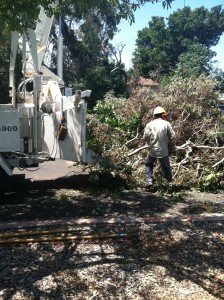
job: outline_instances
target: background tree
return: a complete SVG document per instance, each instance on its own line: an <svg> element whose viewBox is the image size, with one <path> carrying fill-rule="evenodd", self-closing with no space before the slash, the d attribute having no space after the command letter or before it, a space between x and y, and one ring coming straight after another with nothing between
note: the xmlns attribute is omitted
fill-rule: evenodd
<svg viewBox="0 0 224 300"><path fill-rule="evenodd" d="M179 56L175 71L175 76L186 78L186 77L199 76L203 74L208 75L212 73L213 67L211 61L212 57L215 55L214 52L202 45L198 43L196 43L189 46L186 52L183 53Z"/></svg>
<svg viewBox="0 0 224 300"><path fill-rule="evenodd" d="M136 1L128 0L87 0L83 1L75 0L61 0L57 1L53 0L41 0L37 1L15 0L7 1L9 0L0 0L0 24L7 24L10 30L18 30L22 31L27 28L33 24L33 20L37 20L39 12L39 7L42 6L49 15L53 13L56 14L60 12L64 15L68 15L71 11L75 12L78 19L81 19L89 14L89 10L94 9L100 10L103 13L106 8L107 10L107 5L112 5L116 9L117 15L118 24L121 18L125 18L132 22L134 21L134 11L138 8L143 4L149 2L158 2L161 0L134 0ZM163 7L172 5L170 4L175 0L163 0L162 3ZM52 6L53 3L57 6Z"/></svg>
<svg viewBox="0 0 224 300"><path fill-rule="evenodd" d="M134 67L139 69L141 75L147 75L151 72L160 69L160 78L165 74L170 74L176 66L178 62L183 62L184 58L189 57L191 52L197 53L198 67L202 67L202 71L208 71L208 65L215 53L208 50L217 44L224 30L224 11L221 6L212 7L210 11L202 7L196 9L192 11L189 7L185 7L176 11L167 18L167 23L163 17L153 17L149 24L148 28L145 28L139 31L136 43L136 48L133 61ZM179 56L183 53L182 57Z"/></svg>
<svg viewBox="0 0 224 300"><path fill-rule="evenodd" d="M172 39L169 32L166 28L165 21L163 17L152 17L152 21L149 22L149 28L144 28L138 32L138 36L136 42L136 49L134 53L134 60L133 58L134 68L138 68L141 75L148 75L150 71L161 69L161 73L169 73L171 69L172 65L172 60L170 56L172 55Z"/></svg>
<svg viewBox="0 0 224 300"><path fill-rule="evenodd" d="M72 0L55 1L50 0L30 1L13 1L0 0L0 23L5 25L10 30L17 30L21 32L30 27L35 29L35 22L38 18L39 10L40 6L43 6L48 15L54 14L57 20L59 15L63 16L62 28L64 40L64 80L67 86L71 86L75 89L90 88L93 92L92 104L98 99L102 98L105 93L112 88L116 95L125 95L125 85L126 75L122 64L111 58L111 53L109 43L117 29L117 25L122 18L128 19L131 23L134 21L134 11L143 4L147 2L157 2L160 0L139 0L133 1L121 0L117 1L111 0L104 1L100 0L88 0L84 1ZM56 53L53 49L50 60L48 54L48 67L56 72ZM169 5L174 0L164 0L162 3L164 7ZM51 41L55 41L57 31L53 31L54 38ZM120 71L112 73L110 72L116 68ZM8 72L7 65L4 69ZM5 87L9 85L4 83Z"/></svg>
<svg viewBox="0 0 224 300"><path fill-rule="evenodd" d="M219 91L219 92L224 93L224 73L222 69L216 69L215 72L215 77L217 81L217 84L215 88Z"/></svg>
<svg viewBox="0 0 224 300"><path fill-rule="evenodd" d="M9 71L10 51L10 47L11 45L10 40L10 36L11 34L7 26L2 26L2 28L0 34L0 103L8 103L9 101ZM16 62L15 78L15 82L18 83L20 82L22 74L21 71L22 67L20 58ZM21 52L17 54L21 57Z"/></svg>
<svg viewBox="0 0 224 300"><path fill-rule="evenodd" d="M7 103L9 98L8 84L9 70L9 56L10 52L9 48L10 46L9 39L10 35L8 31L4 28L0 33L0 102L3 103Z"/></svg>
<svg viewBox="0 0 224 300"><path fill-rule="evenodd" d="M75 89L92 89L92 95L89 107L93 106L98 99L102 99L106 92L113 90L116 96L126 95L126 74L124 70L124 66L121 61L121 55L123 47L115 49L109 42L113 37L114 33L117 31L116 12L112 6L108 5L107 11L105 10L103 15L99 10L95 9L89 10L89 14L80 21L77 22L75 15L70 14L70 17L63 17L62 27L62 31L64 42L64 55L63 59L64 67L64 79L66 86L70 86ZM57 52L57 26L55 26L53 30L53 37L52 42L54 46L51 56L51 64L52 70L56 72ZM115 55L115 50L119 51L119 56Z"/></svg>

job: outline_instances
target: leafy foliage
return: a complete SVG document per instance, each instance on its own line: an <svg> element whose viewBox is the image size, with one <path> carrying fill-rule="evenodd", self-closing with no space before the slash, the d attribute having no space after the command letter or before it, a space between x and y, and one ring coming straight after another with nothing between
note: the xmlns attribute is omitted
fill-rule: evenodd
<svg viewBox="0 0 224 300"><path fill-rule="evenodd" d="M121 0L117 1L113 0L101 1L95 0L79 1L75 0L56 1L50 0L30 1L28 2L23 0L15 1L10 1L0 0L0 23L4 25L8 31L15 30L22 32L26 31L29 27L34 29L41 5L48 15L55 15L57 21L59 14L63 18L62 29L64 44L64 57L63 61L64 77L65 84L76 89L91 89L93 94L90 104L92 108L96 100L102 99L107 91L113 90L116 96L126 96L126 74L124 70L124 66L119 62L115 62L111 53L109 41L117 30L117 26L122 18L128 19L130 22L134 22L134 11L147 2L158 2L158 0L141 0L131 1ZM9 49L4 47L1 51L3 61L2 65L1 78L4 96L8 90L8 73L8 57ZM47 63L49 68L56 73L56 51L57 25L52 30L53 36L51 41L54 45L52 53L48 55L48 59ZM169 6L173 0L163 0L162 6ZM111 73L115 69L119 70L113 73Z"/></svg>
<svg viewBox="0 0 224 300"><path fill-rule="evenodd" d="M180 78L173 78L168 86L163 89L157 94L151 94L145 89L138 89L134 91L129 99L118 99L109 93L106 97L104 101L99 101L94 110L94 114L89 115L88 130L88 140L90 148L111 162L110 167L113 166L110 170L114 174L118 174L123 178L132 186L140 186L144 185L145 174L144 173L144 163L147 153L147 148L143 147L142 140L142 136L145 125L152 117L152 113L155 106L160 105L164 107L168 113L168 119L172 124L176 134L175 145L171 145L170 150L170 157L176 184L182 187L198 186L202 190L206 185L206 189L223 189L223 173L219 171L223 169L224 135L224 115L217 107L218 99L218 95L214 88L216 82L203 76L199 77L186 79ZM165 180L158 164L155 169L155 179L159 188L166 185ZM210 184L207 176L211 173L219 174L219 184L214 185Z"/></svg>
<svg viewBox="0 0 224 300"><path fill-rule="evenodd" d="M108 91L113 91L116 96L122 96L126 97L126 87L125 78L122 73L118 73L112 74L111 71L115 65L106 61L92 68L83 70L85 72L81 77L77 77L72 84L74 91L79 89L83 90L88 89L92 90L92 95L88 105L89 108L93 108L95 105L97 100L103 98Z"/></svg>
<svg viewBox="0 0 224 300"><path fill-rule="evenodd" d="M3 26L1 31L0 34L0 103L9 103L9 71L10 51L10 33L7 27ZM21 76L21 72L22 68L21 63L21 59L16 60L15 77L15 81L16 83L20 82ZM21 57L21 52L17 54Z"/></svg>
<svg viewBox="0 0 224 300"><path fill-rule="evenodd" d="M8 89L9 65L9 44L8 42L9 34L6 30L6 32L3 30L0 34L0 42L1 40L0 47L0 102L3 103L8 103L8 98L9 100L8 93L9 95Z"/></svg>
<svg viewBox="0 0 224 300"><path fill-rule="evenodd" d="M49 15L62 13L63 15L67 15L71 13L71 11L75 12L75 16L79 20L88 15L90 10L94 9L98 10L102 12L107 11L108 4L112 6L116 9L117 13L117 22L119 22L121 18L125 18L132 22L134 21L134 17L133 12L141 5L147 2L157 2L160 0L137 0L133 1L129 0L121 0L117 1L113 0L87 0L83 1L75 0L63 0L57 1L56 7L51 4L55 4L55 0L41 0L37 1L13 0L10 1L6 0L0 0L0 24L6 24L10 30L14 30L21 31L25 30L33 25L33 20L37 20L39 12L39 7L42 6L46 11ZM169 7L173 0L163 0L163 4L164 8L167 4Z"/></svg>
<svg viewBox="0 0 224 300"><path fill-rule="evenodd" d="M203 74L208 75L212 72L212 67L211 60L214 55L214 52L201 45L201 44L196 43L189 46L186 52L182 53L178 58L178 62L174 71L176 76L179 77L185 77L198 76Z"/></svg>
<svg viewBox="0 0 224 300"><path fill-rule="evenodd" d="M104 100L98 101L96 105L93 110L94 114L89 115L89 122L88 127L90 136L89 143L94 147L93 151L94 150L108 158L112 156L117 155L116 150L113 155L113 150L119 145L124 144L127 138L131 138L136 132L136 128L138 127L141 120L140 119L139 109L136 110L132 103L128 99L122 98L116 98L112 93L108 93ZM93 140L98 141L93 144ZM115 139L117 141L114 145ZM113 163L117 163L114 160Z"/></svg>
<svg viewBox="0 0 224 300"><path fill-rule="evenodd" d="M190 61L193 65L197 62L197 68L199 68L201 73L204 71L209 71L207 67L208 64L215 53L209 50L211 46L216 46L224 30L224 12L221 5L213 7L210 11L202 7L192 10L187 6L182 9L179 9L168 17L166 22L163 17L152 17L148 27L143 29L138 32L138 37L136 43L137 46L134 55L134 67L140 70L140 75L149 75L151 71L158 70L160 71L160 77L164 74L170 74L176 66L178 62L187 64L188 59L192 54L197 55L197 61L191 58Z"/></svg>
<svg viewBox="0 0 224 300"><path fill-rule="evenodd" d="M92 89L92 94L89 107L94 107L96 100L103 98L106 92L113 90L116 96L126 96L126 74L124 70L124 66L120 63L112 60L109 41L113 36L117 29L116 24L116 12L112 7L108 7L108 11L103 14L99 11L95 9L89 10L89 14L82 20L81 24L76 22L75 18L63 17L62 30L64 45L64 58L63 62L64 74L63 80L64 79L66 86L71 86L74 90L79 89ZM56 54L57 46L57 25L53 29L53 37L54 50L51 56L53 71L56 71L57 58ZM116 69L116 73L112 71Z"/></svg>

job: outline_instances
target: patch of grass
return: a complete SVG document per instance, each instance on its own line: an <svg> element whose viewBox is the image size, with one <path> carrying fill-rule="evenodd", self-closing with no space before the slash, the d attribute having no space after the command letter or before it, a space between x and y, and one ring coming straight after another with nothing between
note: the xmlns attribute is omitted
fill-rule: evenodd
<svg viewBox="0 0 224 300"><path fill-rule="evenodd" d="M59 201L71 201L71 198L69 196L62 192L57 192L56 195L56 199Z"/></svg>
<svg viewBox="0 0 224 300"><path fill-rule="evenodd" d="M172 192L170 196L169 197L169 201L172 202L179 202L184 200L185 198L185 193L183 192Z"/></svg>
<svg viewBox="0 0 224 300"><path fill-rule="evenodd" d="M207 212L208 213L212 213L216 212L216 208L212 202L206 201L202 201L204 202L198 202L191 205L187 208L186 209L186 213L194 214Z"/></svg>

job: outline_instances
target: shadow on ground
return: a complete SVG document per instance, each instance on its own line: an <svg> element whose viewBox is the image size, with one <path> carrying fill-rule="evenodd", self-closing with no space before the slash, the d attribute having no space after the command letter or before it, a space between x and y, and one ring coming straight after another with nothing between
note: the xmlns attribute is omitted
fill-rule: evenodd
<svg viewBox="0 0 224 300"><path fill-rule="evenodd" d="M74 218L111 217L126 216L143 217L173 215L190 214L208 212L223 212L223 197L219 196L215 197L216 202L204 202L204 196L200 202L192 195L181 193L162 194L158 192L156 194L144 189L138 190L121 190L121 187L116 186L116 182L111 182L109 189L99 184L95 187L90 184L89 174L85 173L80 174L49 180L44 180L32 181L28 179L21 180L17 179L14 183L6 187L6 193L1 196L0 207L0 221L7 221L30 220L51 220L59 218Z"/></svg>
<svg viewBox="0 0 224 300"><path fill-rule="evenodd" d="M35 181L33 182L29 180L21 181L8 189L6 193L1 197L0 206L0 218L2 221L15 220L25 220L68 218L74 218L83 217L88 218L92 217L105 216L111 217L121 215L129 216L133 215L138 216L144 216L148 214L161 213L165 211L167 207L166 204L158 201L158 197L147 192L143 195L136 192L131 193L127 192L125 194L115 187L114 189L98 186L90 190L89 185L89 174L80 174L73 176L51 180Z"/></svg>

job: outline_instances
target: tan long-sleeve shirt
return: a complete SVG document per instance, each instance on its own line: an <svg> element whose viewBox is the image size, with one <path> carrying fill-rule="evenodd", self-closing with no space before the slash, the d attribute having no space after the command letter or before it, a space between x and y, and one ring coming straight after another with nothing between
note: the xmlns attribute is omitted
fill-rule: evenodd
<svg viewBox="0 0 224 300"><path fill-rule="evenodd" d="M153 157L159 157L157 158L168 156L168 145L171 139L175 138L175 134L170 123L167 121L160 118L157 118L148 123L145 128L143 137L149 147L149 155Z"/></svg>

